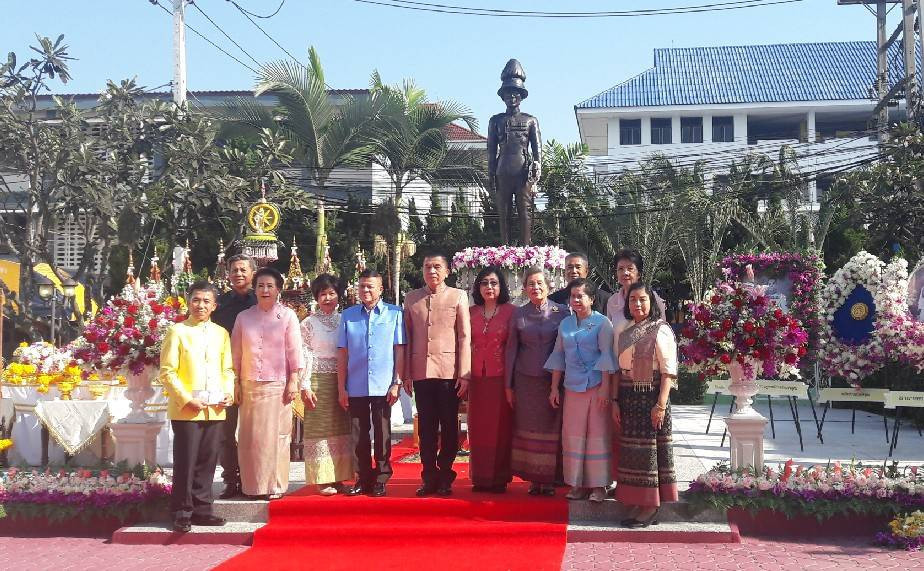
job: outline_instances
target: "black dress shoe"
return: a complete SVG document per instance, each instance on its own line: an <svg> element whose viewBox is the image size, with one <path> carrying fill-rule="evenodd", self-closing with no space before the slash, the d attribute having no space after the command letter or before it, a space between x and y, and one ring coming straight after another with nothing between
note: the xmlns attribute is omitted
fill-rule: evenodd
<svg viewBox="0 0 924 571"><path fill-rule="evenodd" d="M186 533L191 531L191 522L190 518L184 518L176 518L172 526L174 531L182 533Z"/></svg>
<svg viewBox="0 0 924 571"><path fill-rule="evenodd" d="M368 493L367 487L360 483L355 483L353 486L344 490L343 494L347 496L354 496L366 494Z"/></svg>
<svg viewBox="0 0 924 571"><path fill-rule="evenodd" d="M507 484L500 484L495 486L494 486L488 491L491 493L498 494L502 494L506 493L507 489Z"/></svg>
<svg viewBox="0 0 924 571"><path fill-rule="evenodd" d="M228 483L225 487L221 494L219 495L219 499L230 499L242 496L241 489L240 485L236 483Z"/></svg>
<svg viewBox="0 0 924 571"><path fill-rule="evenodd" d="M436 493L438 495L444 497L450 496L452 493L451 484L444 484L446 485L441 485L437 488Z"/></svg>
<svg viewBox="0 0 924 571"><path fill-rule="evenodd" d="M437 487L433 485L425 484L416 490L415 496L420 497L424 497L432 495L437 493Z"/></svg>
<svg viewBox="0 0 924 571"><path fill-rule="evenodd" d="M194 515L189 519L193 525L206 526L222 526L227 523L225 518L213 515Z"/></svg>
<svg viewBox="0 0 924 571"><path fill-rule="evenodd" d="M495 487L487 485L472 485L472 492L479 493L493 493Z"/></svg>
<svg viewBox="0 0 924 571"><path fill-rule="evenodd" d="M375 483L370 494L369 495L373 497L382 497L386 496L386 489L384 483Z"/></svg>
<svg viewBox="0 0 924 571"><path fill-rule="evenodd" d="M646 528L653 525L658 525L658 515L659 509L656 509L648 518L644 519L639 519L635 518L625 526L633 529L642 528Z"/></svg>

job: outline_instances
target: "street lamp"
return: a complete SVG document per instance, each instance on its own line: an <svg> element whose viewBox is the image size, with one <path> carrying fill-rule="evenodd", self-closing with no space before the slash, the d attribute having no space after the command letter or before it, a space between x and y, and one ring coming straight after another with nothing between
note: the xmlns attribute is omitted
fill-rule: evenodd
<svg viewBox="0 0 924 571"><path fill-rule="evenodd" d="M55 327L56 291L55 284L48 278L40 274L36 279L38 294L41 299L46 302L51 299L51 314L50 337L51 343L55 344Z"/></svg>

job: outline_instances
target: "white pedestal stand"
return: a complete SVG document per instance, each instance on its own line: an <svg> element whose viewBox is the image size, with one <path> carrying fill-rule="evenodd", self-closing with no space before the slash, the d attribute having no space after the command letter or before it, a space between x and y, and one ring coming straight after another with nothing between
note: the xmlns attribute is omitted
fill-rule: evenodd
<svg viewBox="0 0 924 571"><path fill-rule="evenodd" d="M164 423L148 413L144 409L146 401L153 397L155 392L151 384L151 376L155 373L153 369L148 368L138 375L126 371L126 379L128 388L125 392L126 397L131 401L131 411L125 418L111 426L112 431L115 442L115 461L119 462L124 460L131 466L142 463L156 465L156 439Z"/></svg>
<svg viewBox="0 0 924 571"><path fill-rule="evenodd" d="M733 362L728 368L731 379L730 391L736 398L736 409L734 413L725 419L730 435L730 457L732 469L739 469L751 467L756 470L762 469L764 461L764 450L763 435L767 420L752 407L752 397L758 392L758 386L755 378L748 378L738 363ZM759 370L759 366L755 366L754 371Z"/></svg>

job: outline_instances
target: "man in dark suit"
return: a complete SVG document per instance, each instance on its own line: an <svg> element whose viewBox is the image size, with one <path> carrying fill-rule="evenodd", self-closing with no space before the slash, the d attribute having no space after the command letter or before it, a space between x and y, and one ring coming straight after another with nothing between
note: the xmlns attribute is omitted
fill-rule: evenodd
<svg viewBox="0 0 924 571"><path fill-rule="evenodd" d="M567 282L582 278L587 279L590 271L588 258L585 254L578 252L570 252L565 260L565 275ZM611 294L599 289L592 306L593 310L606 316L606 304ZM570 307L569 301L570 293L567 287L550 294L548 298L552 301Z"/></svg>

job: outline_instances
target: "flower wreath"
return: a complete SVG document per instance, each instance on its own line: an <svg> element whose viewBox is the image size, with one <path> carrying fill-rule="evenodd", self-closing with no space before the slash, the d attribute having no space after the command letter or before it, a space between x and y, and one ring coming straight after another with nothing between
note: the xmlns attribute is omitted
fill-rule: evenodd
<svg viewBox="0 0 924 571"><path fill-rule="evenodd" d="M909 283L908 261L898 257L883 268L881 285L875 297L877 307L881 308L877 316L877 327L885 353L914 368L919 372L924 372L924 322L916 320L910 312L907 302Z"/></svg>
<svg viewBox="0 0 924 571"><path fill-rule="evenodd" d="M885 311L883 304L887 299L880 293L885 265L879 258L862 250L852 258L830 278L821 294L822 311L821 336L821 347L819 353L819 362L830 377L844 377L852 386L860 386L862 380L883 367L887 355L880 336L881 330L875 324L881 312ZM863 287L873 296L874 308L869 309L874 315L874 326L866 338L858 342L845 341L836 335L833 323L836 313L843 308L857 287Z"/></svg>
<svg viewBox="0 0 924 571"><path fill-rule="evenodd" d="M824 264L816 253L775 252L771 253L750 253L736 254L725 257L720 264L720 269L729 281L744 281L747 266L750 264L756 274L786 275L792 283L791 300L789 304L789 313L798 320L809 335L808 350L810 355L818 349L821 328L819 291L823 275Z"/></svg>

